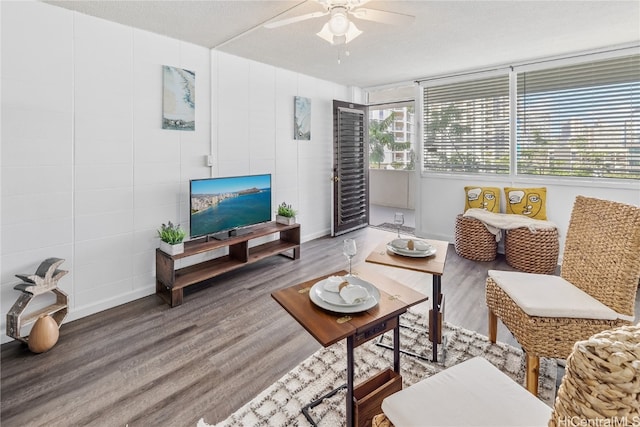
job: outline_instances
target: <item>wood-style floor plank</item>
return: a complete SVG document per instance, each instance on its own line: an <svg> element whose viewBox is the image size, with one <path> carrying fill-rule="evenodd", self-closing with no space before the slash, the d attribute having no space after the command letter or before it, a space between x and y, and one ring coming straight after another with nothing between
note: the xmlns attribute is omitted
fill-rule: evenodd
<svg viewBox="0 0 640 427"><path fill-rule="evenodd" d="M321 346L269 296L274 290L347 267L346 259L342 254L342 241L347 235L336 238L326 237L303 243L299 261L276 256L186 289L183 305L170 309L155 294L61 326L58 344L48 352L36 356L18 341L1 346L1 402L0 423L4 426L194 426L201 417L212 424L222 420L317 350ZM501 256L495 262L475 262L460 258L450 245L442 283L445 296L445 321L487 334L487 312L484 300L484 281L488 268L509 269ZM357 240L358 253L354 260L355 269L380 242L390 240L394 234L368 227L348 234ZM429 275L381 266L368 266L430 296L431 280ZM510 333L500 324L497 339L517 346ZM426 312L430 306L428 301L419 307Z"/></svg>

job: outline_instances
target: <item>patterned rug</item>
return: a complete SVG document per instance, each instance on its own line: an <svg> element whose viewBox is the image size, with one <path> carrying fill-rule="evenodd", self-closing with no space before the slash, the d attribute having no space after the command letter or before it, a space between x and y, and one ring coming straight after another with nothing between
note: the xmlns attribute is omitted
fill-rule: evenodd
<svg viewBox="0 0 640 427"><path fill-rule="evenodd" d="M370 227L372 227L380 229L387 231L395 232L399 231L397 225L390 223L385 223L387 222L373 226ZM400 227L400 233L404 235L405 234L414 235L415 233L415 229L414 227L404 226L404 225Z"/></svg>
<svg viewBox="0 0 640 427"><path fill-rule="evenodd" d="M301 412L302 407L346 382L346 346L344 341L318 351L215 427L283 426L308 426L309 423ZM519 383L524 385L525 359L521 350L502 343L491 344L486 336L444 323L443 328L444 344L444 364L440 354L438 363L430 363L401 353L401 374L405 388L446 368L476 356L482 356ZM376 345L377 339L355 348L355 384L392 365L392 351ZM416 329L401 327L401 348L429 356L431 352L431 344L423 331L427 328L427 321L425 316L410 310L401 317L403 325L412 326ZM343 390L309 411L320 427L333 427L345 425L345 391ZM539 389L539 397L551 407L555 398L557 369L555 359L541 359ZM391 344L392 337L390 332L383 337L384 344ZM200 419L197 427L211 427L204 419Z"/></svg>

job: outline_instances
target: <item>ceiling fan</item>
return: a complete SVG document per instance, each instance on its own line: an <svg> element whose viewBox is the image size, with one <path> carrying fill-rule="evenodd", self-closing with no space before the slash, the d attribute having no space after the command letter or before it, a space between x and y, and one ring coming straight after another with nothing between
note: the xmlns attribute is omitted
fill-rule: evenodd
<svg viewBox="0 0 640 427"><path fill-rule="evenodd" d="M329 21L325 23L321 30L317 35L328 42L334 45L347 44L362 33L353 22L349 20L349 14L355 18L388 24L407 24L413 21L414 16L398 13L360 7L370 0L314 0L321 4L326 11L314 12L294 17L271 22L264 25L267 28L275 28L306 20L330 15Z"/></svg>

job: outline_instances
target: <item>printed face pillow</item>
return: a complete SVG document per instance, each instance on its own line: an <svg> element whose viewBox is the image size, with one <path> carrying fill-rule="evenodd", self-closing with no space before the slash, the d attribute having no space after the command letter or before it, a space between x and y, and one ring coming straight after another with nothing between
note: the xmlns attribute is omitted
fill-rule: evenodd
<svg viewBox="0 0 640 427"><path fill-rule="evenodd" d="M488 187L466 186L465 188L465 212L470 208L478 208L487 210L491 212L498 213L500 212L500 188L494 187Z"/></svg>
<svg viewBox="0 0 640 427"><path fill-rule="evenodd" d="M505 187L504 189L506 200L506 214L520 214L534 219L543 220L547 220L546 211L546 187L534 188L519 188Z"/></svg>

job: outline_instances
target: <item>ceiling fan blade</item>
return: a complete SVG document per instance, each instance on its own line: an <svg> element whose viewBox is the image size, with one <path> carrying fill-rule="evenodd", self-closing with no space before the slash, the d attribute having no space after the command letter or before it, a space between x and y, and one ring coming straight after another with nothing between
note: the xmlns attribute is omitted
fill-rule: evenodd
<svg viewBox="0 0 640 427"><path fill-rule="evenodd" d="M307 14L285 19L264 24L264 27L270 29L279 27L306 20L320 17L328 15L330 13L327 11L323 12L315 12Z"/></svg>
<svg viewBox="0 0 640 427"><path fill-rule="evenodd" d="M342 0L338 1L334 0L315 0L319 3L325 8L329 10L330 9L335 6L341 5L353 9L362 6L372 0Z"/></svg>
<svg viewBox="0 0 640 427"><path fill-rule="evenodd" d="M409 24L416 18L414 16L392 12L365 8L358 8L348 12L358 19L373 21L388 24L396 25Z"/></svg>

